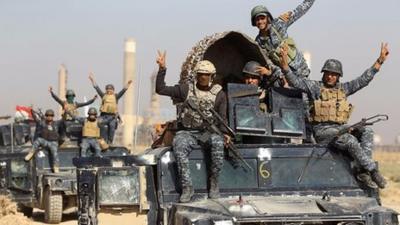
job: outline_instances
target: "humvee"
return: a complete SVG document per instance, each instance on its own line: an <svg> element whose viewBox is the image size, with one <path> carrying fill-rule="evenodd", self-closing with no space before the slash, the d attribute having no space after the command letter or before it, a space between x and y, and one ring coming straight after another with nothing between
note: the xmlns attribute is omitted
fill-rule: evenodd
<svg viewBox="0 0 400 225"><path fill-rule="evenodd" d="M76 158L73 163L77 166L78 196L78 224L87 225L108 224L112 222L118 224L208 225L299 224L352 225L398 225L398 213L381 205L378 190L369 188L355 178L355 167L350 156L324 145L314 143L308 131L304 113L304 103L301 93L295 90L277 87L270 85L267 96L268 112L260 112L257 87L240 83L241 71L246 62L252 60L257 61L264 65L268 63L257 44L245 35L238 32L226 32L207 37L195 46L182 67L181 82L190 82L193 78L193 68L196 62L202 59L207 59L213 62L217 69L217 81L224 85L228 98L228 106L229 126L236 132L235 145L251 169L243 167L241 163L233 161L227 152L219 182L221 198L217 199L207 199L207 185L208 152L197 146L188 157L195 193L192 203L178 203L181 188L178 181L177 168L172 148L168 145L146 150L142 155L118 157L103 159ZM115 216L111 219L104 215Z"/></svg>
<svg viewBox="0 0 400 225"><path fill-rule="evenodd" d="M47 223L58 223L62 221L62 213L76 211L76 198L77 194L76 173L76 169L72 162L72 159L79 156L79 150L78 141L80 137L82 127L79 123L67 122L66 131L69 141L68 145L60 146L58 153L60 164L60 173L53 173L51 168L48 151L43 149L39 150L34 158L29 162L24 161L24 157L32 147L30 143L31 132L30 128L35 123L19 125L25 129L21 129L14 125L12 131L10 125L5 125L0 127L0 189L2 193L10 196L17 204L19 211L23 212L28 217L32 216L33 209L38 208L44 210L44 221ZM104 157L111 155L125 155L129 154L128 149L120 147L114 147L103 153Z"/></svg>

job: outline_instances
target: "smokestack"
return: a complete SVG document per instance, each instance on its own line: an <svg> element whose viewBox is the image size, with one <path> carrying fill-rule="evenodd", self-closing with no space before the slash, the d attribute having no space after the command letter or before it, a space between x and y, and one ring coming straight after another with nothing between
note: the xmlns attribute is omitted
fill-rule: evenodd
<svg viewBox="0 0 400 225"><path fill-rule="evenodd" d="M159 123L160 117L160 99L159 95L155 93L155 89L156 81L157 71L154 71L150 79L151 79L151 98L150 111L149 116L150 114L149 123L151 125L157 123Z"/></svg>
<svg viewBox="0 0 400 225"><path fill-rule="evenodd" d="M305 51L303 54L305 60L310 70L312 71L311 66L312 55L311 54L309 51Z"/></svg>
<svg viewBox="0 0 400 225"><path fill-rule="evenodd" d="M135 76L136 64L135 66L136 60L136 41L132 38L128 38L125 40L124 57L124 74L123 85L126 85L129 80L133 80L133 84L126 92L123 99L124 102L123 107L123 120L124 124L123 129L123 145L128 148L132 152L133 148L134 136L134 125L135 127L134 118L135 111L134 96Z"/></svg>
<svg viewBox="0 0 400 225"><path fill-rule="evenodd" d="M61 99L65 99L67 83L67 76L68 72L64 64L61 64L58 73L59 78L58 87L58 95ZM61 106L60 105L58 112L59 110L59 116L61 116L63 110Z"/></svg>

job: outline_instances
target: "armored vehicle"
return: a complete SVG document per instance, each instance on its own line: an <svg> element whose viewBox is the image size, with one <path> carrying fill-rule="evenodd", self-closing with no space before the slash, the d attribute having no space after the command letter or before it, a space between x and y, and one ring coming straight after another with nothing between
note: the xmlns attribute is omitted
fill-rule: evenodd
<svg viewBox="0 0 400 225"><path fill-rule="evenodd" d="M217 82L223 84L228 96L229 126L236 132L235 145L250 168L245 167L227 152L219 181L221 198L215 199L207 199L207 175L208 162L204 157L209 153L197 146L188 157L195 193L193 201L189 203L178 203L181 188L177 179L177 167L171 147L166 146L150 149L141 155L120 157L113 157L106 159L74 159L74 163L78 168L78 224L108 224L103 215L123 215L128 218L116 217L115 223L122 224L206 225L261 224L274 224L375 225L398 225L398 213L381 205L378 191L367 187L355 178L355 167L350 156L324 145L320 145L313 143L311 134L307 133L302 95L296 90L270 86L267 91L268 112L260 111L257 87L239 83L242 69L246 62L253 60L263 65L268 64L257 44L241 33L235 32L227 32L207 37L195 46L183 66L180 82L190 82L193 78L192 69L197 61L207 59L213 62L217 69Z"/></svg>
<svg viewBox="0 0 400 225"><path fill-rule="evenodd" d="M26 129L13 129L11 133L11 126L7 125L0 127L1 144L0 151L0 189L2 193L8 195L17 203L19 210L27 216L31 216L34 208L38 208L44 210L44 219L46 223L57 223L61 222L63 212L68 212L75 211L77 206L76 201L77 192L76 175L76 169L72 162L72 159L79 156L79 148L76 142L80 139L81 126L75 123L67 126L67 133L69 141L68 146L60 146L58 153L60 164L60 173L53 173L51 168L48 151L43 149L39 150L33 160L26 162L24 159L27 153L32 147L29 141L31 134L29 125ZM119 147L114 147L103 153L104 157L111 155L128 155L127 149ZM19 143L17 137L27 137L26 141Z"/></svg>

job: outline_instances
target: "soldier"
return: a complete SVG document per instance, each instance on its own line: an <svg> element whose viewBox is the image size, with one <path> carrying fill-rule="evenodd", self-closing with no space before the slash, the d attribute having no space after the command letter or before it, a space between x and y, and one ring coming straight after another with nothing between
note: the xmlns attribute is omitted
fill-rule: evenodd
<svg viewBox="0 0 400 225"><path fill-rule="evenodd" d="M224 138L226 142L230 141L229 135L220 136L212 133L205 142L199 142L199 138L204 134L204 130L203 121L198 113L186 104L188 100L195 102L208 118L214 119L208 109L213 108L220 114L222 118L226 119L226 111L227 103L226 96L220 85L212 84L213 79L216 73L214 65L209 60L203 60L197 63L194 70L196 74L196 80L192 83L180 84L173 86L166 86L165 81L166 70L165 57L165 51L162 55L159 51L158 54L157 63L159 66L156 82L156 94L169 96L175 99L183 105L178 114L178 131L173 140L173 149L177 163L180 180L182 188L182 193L180 197L180 202L189 202L194 193L192 182L190 175L188 155L190 154L194 145L199 144L206 146L211 147L211 162L209 180L209 198L219 198L218 178L223 164ZM221 129L225 134L227 130Z"/></svg>
<svg viewBox="0 0 400 225"><path fill-rule="evenodd" d="M291 25L307 12L311 7L315 0L304 0L296 9L278 18L274 19L266 6L261 5L254 7L251 12L251 23L259 29L259 33L255 40L266 52L268 57L277 65L279 65L279 51L283 43L287 43L289 46L289 65L295 74L302 77L308 77L310 70L307 65L302 53L296 49L296 46L293 40L288 36L287 31L288 27Z"/></svg>
<svg viewBox="0 0 400 225"><path fill-rule="evenodd" d="M82 131L82 140L80 145L81 147L81 157L87 157L89 156L87 152L89 150L94 150L94 155L97 157L101 157L101 153L100 155L101 149L100 142L105 140L100 139L100 128L102 123L106 123L107 122L97 118L97 112L96 108L92 107L88 109L88 117L86 118L77 118L75 117L73 118L83 124Z"/></svg>
<svg viewBox="0 0 400 225"><path fill-rule="evenodd" d="M343 76L342 65L338 60L332 59L328 59L322 68L323 76L322 81L313 81L305 79L295 75L290 69L286 56L288 51L286 45L282 50L281 65L286 77L290 85L307 93L311 102L312 106L310 114L316 140L320 143L329 143L339 150L346 151L352 156L363 170L357 177L369 186L373 188L384 188L386 184L385 178L380 174L376 165L372 159L373 137L373 130L367 127L344 134L337 137L338 132L348 127L347 123L353 108L353 106L347 101L347 97L367 86L384 63L389 53L387 45L382 43L380 55L372 67L367 69L360 77L348 82L340 83L339 79Z"/></svg>
<svg viewBox="0 0 400 225"><path fill-rule="evenodd" d="M119 93L115 94L115 90L113 84L107 84L105 87L106 92L104 93L95 82L92 72L89 76L90 81L100 97L102 98L102 103L100 109L100 116L106 121L108 121L107 126L108 124L108 131L107 136L103 137L110 145L113 141L114 135L118 125L117 120L118 116L118 101L124 94L129 87L132 82L130 79L126 85Z"/></svg>
<svg viewBox="0 0 400 225"><path fill-rule="evenodd" d="M32 113L33 117L37 124L36 129L38 136L33 143L32 149L25 157L25 161L31 160L37 150L41 147L48 149L50 153L52 164L52 168L54 173L58 173L59 171L58 145L59 137L59 129L61 121L54 121L54 111L50 109L45 111L45 118L41 118L34 112Z"/></svg>
<svg viewBox="0 0 400 225"><path fill-rule="evenodd" d="M262 67L259 62L253 61L248 61L245 65L242 71L244 79L244 83L257 86L259 89L260 97L259 95L260 103L260 110L266 113L268 108L267 104L266 95L267 95L266 90L267 86L272 85L276 86L289 87L280 69L274 65L272 67L272 71ZM262 79L265 78L265 84L262 84Z"/></svg>
<svg viewBox="0 0 400 225"><path fill-rule="evenodd" d="M74 91L70 89L66 91L66 100L61 100L58 96L54 94L52 87L50 85L49 90L49 91L54 100L59 103L62 107L63 108L63 112L62 116L63 120L72 120L72 116L78 116L78 112L77 109L84 106L89 105L93 103L97 97L97 95L95 95L92 99L88 101L83 103L79 103L74 101L75 97L75 93ZM70 113L65 113L68 112Z"/></svg>

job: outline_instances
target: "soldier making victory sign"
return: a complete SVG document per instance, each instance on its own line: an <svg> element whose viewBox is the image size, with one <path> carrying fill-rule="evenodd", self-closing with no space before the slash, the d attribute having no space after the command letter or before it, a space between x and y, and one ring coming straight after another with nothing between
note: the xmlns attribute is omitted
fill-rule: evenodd
<svg viewBox="0 0 400 225"><path fill-rule="evenodd" d="M118 125L117 121L118 113L118 101L124 94L132 83L132 80L129 80L124 88L120 92L116 94L113 84L108 84L104 87L106 91L105 94L95 82L93 73L90 72L89 79L100 97L102 98L102 103L100 109L100 116L106 121L108 121L107 126L108 124L108 132L107 137L103 137L110 145L113 141L114 135Z"/></svg>
<svg viewBox="0 0 400 225"><path fill-rule="evenodd" d="M199 144L210 148L211 161L209 179L209 198L219 198L218 177L223 165L224 147L224 137L227 144L230 140L230 136L226 135L226 129L220 128L224 135L211 134L200 142L200 139L205 132L204 122L198 111L191 108L189 102L194 102L202 114L206 115L207 119L213 120L213 116L210 111L211 107L226 121L226 115L227 103L226 96L221 86L212 82L216 72L216 68L210 61L206 60L199 61L195 67L196 78L193 82L171 86L166 86L165 82L166 68L165 53L158 52L157 64L159 65L159 69L156 80L156 93L162 95L169 96L177 100L178 102L183 104L177 116L178 124L178 131L173 140L173 149L177 164L180 181L182 188L182 193L180 197L180 202L189 202L194 193L189 167L189 161L188 157L194 145Z"/></svg>
<svg viewBox="0 0 400 225"><path fill-rule="evenodd" d="M288 52L290 68L295 72L295 74L301 77L308 77L310 70L307 65L302 53L296 47L295 43L292 38L289 37L287 33L287 29L310 9L315 0L305 0L295 9L277 18L274 18L267 8L262 5L255 6L251 11L251 23L259 29L259 33L256 38L256 41L266 52L267 57L271 59L271 61L277 65L279 64L280 47L284 44L288 44L289 48ZM259 72L263 75L269 73L266 67L259 67Z"/></svg>
<svg viewBox="0 0 400 225"><path fill-rule="evenodd" d="M353 107L348 101L347 97L355 93L369 84L380 69L389 54L388 45L382 43L380 55L374 63L372 67L368 68L361 76L351 81L342 83L338 81L343 75L342 66L341 62L335 59L328 59L322 68L323 77L321 81L317 81L307 80L296 75L292 72L288 64L287 55L288 48L285 45L282 49L281 66L286 78L291 86L299 89L307 93L310 100L311 106L310 118L313 125L314 134L317 142L322 143L328 143L339 150L348 152L351 155L361 168L357 178L372 188L384 188L386 184L385 178L380 174L376 165L372 158L373 138L373 132L371 128L365 126L360 129L352 130L341 135L337 134L350 126L347 123L350 117Z"/></svg>

